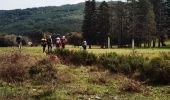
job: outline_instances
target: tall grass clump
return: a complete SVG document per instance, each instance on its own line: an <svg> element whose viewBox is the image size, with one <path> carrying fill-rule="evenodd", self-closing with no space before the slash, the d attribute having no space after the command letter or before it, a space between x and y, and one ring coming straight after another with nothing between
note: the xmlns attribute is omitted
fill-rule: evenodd
<svg viewBox="0 0 170 100"><path fill-rule="evenodd" d="M1 59L0 66L0 79L1 79L7 82L20 82L24 81L24 80L26 77L26 65L29 63L26 61L29 61L29 55L26 55L20 52L11 52L1 55L0 56L0 61Z"/></svg>
<svg viewBox="0 0 170 100"><path fill-rule="evenodd" d="M51 81L56 79L55 73L56 75L57 71L52 63L49 59L43 59L39 61L35 64L30 67L28 73L29 71L29 77L34 80L35 80L40 83L43 83Z"/></svg>

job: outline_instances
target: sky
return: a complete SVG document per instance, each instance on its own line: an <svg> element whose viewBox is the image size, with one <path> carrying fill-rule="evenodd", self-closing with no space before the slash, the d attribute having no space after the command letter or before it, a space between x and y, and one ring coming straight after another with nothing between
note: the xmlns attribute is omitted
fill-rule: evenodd
<svg viewBox="0 0 170 100"><path fill-rule="evenodd" d="M86 1L84 0L0 0L0 10L7 10L18 9L22 9L36 7L52 6L59 6L67 4L75 4ZM124 0L111 0L114 1L126 1ZM98 1L104 1L102 0L95 0ZM110 0L104 0L107 1L112 1Z"/></svg>

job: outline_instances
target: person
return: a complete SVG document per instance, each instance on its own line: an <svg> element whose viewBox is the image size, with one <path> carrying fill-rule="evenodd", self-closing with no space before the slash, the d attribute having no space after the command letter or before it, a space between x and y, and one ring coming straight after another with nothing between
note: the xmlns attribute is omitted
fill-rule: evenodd
<svg viewBox="0 0 170 100"><path fill-rule="evenodd" d="M20 50L22 47L22 36L17 36L16 39L17 44Z"/></svg>
<svg viewBox="0 0 170 100"><path fill-rule="evenodd" d="M82 46L85 51L87 47L87 42L88 41L84 40Z"/></svg>
<svg viewBox="0 0 170 100"><path fill-rule="evenodd" d="M61 44L63 49L65 48L66 39L64 35L61 40Z"/></svg>
<svg viewBox="0 0 170 100"><path fill-rule="evenodd" d="M58 36L56 39L56 48L60 48L61 44L60 38Z"/></svg>
<svg viewBox="0 0 170 100"><path fill-rule="evenodd" d="M41 40L41 44L43 48L43 53L44 53L46 48L47 42L46 38L42 38Z"/></svg>
<svg viewBox="0 0 170 100"><path fill-rule="evenodd" d="M47 39L48 52L48 54L51 50L52 52L52 39L50 35L49 35Z"/></svg>

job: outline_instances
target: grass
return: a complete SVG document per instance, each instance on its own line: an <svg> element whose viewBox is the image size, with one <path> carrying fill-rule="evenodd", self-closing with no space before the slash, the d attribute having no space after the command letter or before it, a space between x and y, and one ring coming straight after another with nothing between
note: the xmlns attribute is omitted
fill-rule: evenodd
<svg viewBox="0 0 170 100"><path fill-rule="evenodd" d="M86 100L90 98L93 100L99 98L103 100L110 100L114 99L123 100L150 100L148 99L155 100L153 99L160 100L168 100L170 96L169 94L165 93L168 88L169 90L170 86L147 86L149 93L150 94L146 95L142 93L124 92L119 90L119 84L121 80L120 78L111 74L109 74L106 78L107 82L103 84L98 84L90 82L88 80L95 77L92 77L92 73L97 73L99 74L110 73L104 70L99 70L91 71L91 69L95 66L83 66L79 67L62 65L56 65L57 70L61 73L65 73L65 79L69 80L70 76L67 75L72 75L72 80L69 82L64 82L64 84L62 80L52 83L41 85L35 85L30 83L32 82L28 81L24 82L19 85L11 84L5 83L7 82L0 81L0 99L2 95L3 98L11 97L16 98L22 98L19 96L23 96L21 97L27 99L33 98L44 99L50 99L67 100L67 99L71 100L84 99Z"/></svg>
<svg viewBox="0 0 170 100"><path fill-rule="evenodd" d="M124 82L122 78L128 78L125 76L111 74L108 70L100 69L98 67L94 66L81 66L67 65L55 64L55 66L54 66L57 71L57 82L56 80L48 82L44 84L35 84L36 80L27 79L20 83L8 83L0 79L0 100L9 99L14 99L18 100L23 99L36 99L69 100L85 99L86 100L90 98L93 100L97 99L106 100L114 100L112 99L119 100L168 100L170 97L170 87L169 85L165 86L159 86L147 85L143 84L146 89L146 93L144 92L137 93L135 92L121 91L120 89L121 83L123 83ZM96 49L88 49L88 52L92 52L96 54L100 54L105 53L114 52L125 55L129 54L133 51L130 49L100 49L94 48ZM152 57L159 56L160 51L161 52L170 52L170 49L160 49L157 48L153 49L136 49L137 52L147 57ZM22 52L29 54L34 57L45 56L46 54L42 52L42 48L40 47L23 47ZM15 51L19 49L18 48L10 47L6 48L0 48L0 54L7 53L11 51ZM65 47L71 50L82 50L82 48L74 48L70 46Z"/></svg>
<svg viewBox="0 0 170 100"><path fill-rule="evenodd" d="M88 52L91 52L96 54L100 54L114 52L118 54L125 55L131 54L133 51L133 50L129 48L125 48L119 49L120 48L106 49L100 49L99 47L95 46L91 49L87 49ZM142 55L146 57L155 57L160 56L158 55L162 52L170 52L170 48L141 48L139 49L135 49L135 53L136 51L137 53ZM35 56L42 56L47 54L43 53L42 52L42 47L23 47L21 51L28 54ZM1 47L0 50L0 54L5 53L11 51L15 51L19 49L16 47ZM73 50L83 50L82 47L75 47L68 45L67 44L66 49ZM53 49L55 49L54 47Z"/></svg>

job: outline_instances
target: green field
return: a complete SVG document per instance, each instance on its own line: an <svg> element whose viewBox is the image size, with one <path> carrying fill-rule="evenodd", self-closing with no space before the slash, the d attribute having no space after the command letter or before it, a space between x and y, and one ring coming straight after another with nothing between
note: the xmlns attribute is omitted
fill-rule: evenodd
<svg viewBox="0 0 170 100"><path fill-rule="evenodd" d="M156 57L160 55L160 53L164 52L168 53L166 52L170 52L170 48L142 48L140 49L135 49L135 52L139 54L139 55L143 55L145 57ZM100 54L114 52L121 55L128 55L132 53L133 51L133 50L129 48L125 48L117 49L119 48L107 49L100 49L99 47L93 46L95 47L91 49L87 49L88 52L91 52L96 54ZM47 55L44 53L42 53L42 47L23 47L21 51L28 54L36 56L37 55ZM11 51L15 51L20 50L16 47L1 47L0 50L0 54L5 53ZM66 49L73 50L83 50L82 47L76 47L68 45L67 44ZM55 47L52 49L55 50Z"/></svg>
<svg viewBox="0 0 170 100"><path fill-rule="evenodd" d="M57 78L45 83L38 79L26 78L23 82L19 83L10 83L0 79L0 100L23 100L27 99L32 100L40 100L38 99L45 100L169 100L170 96L170 85L150 85L141 83L138 88L137 83L131 84L133 81L126 76L119 74L114 74L108 70L104 69L101 69L94 65L93 66L71 65L65 65L58 63L53 66L57 71L56 76ZM30 68L37 60L34 59L34 57L38 57L38 59L48 58L48 54L42 53L42 47L23 47L21 51L23 53L29 54L31 56L26 61L22 62L26 69ZM132 49L119 49L115 48L111 49L99 49L97 46L93 49L87 49L88 53L89 52L95 53L97 55L101 55L99 54L114 52L121 55L128 55L132 53ZM170 49L160 49L157 48L153 49L134 49L137 53L150 58L154 57L159 56L161 52L170 52ZM12 52L19 51L17 47L5 47L0 49L0 55L5 54L10 55ZM130 84L136 89L140 89L140 92L134 92L122 91L121 88L126 86L126 85ZM81 47L65 46L70 50L82 50ZM11 63L15 65L19 63ZM0 64L0 69L2 67ZM28 74L28 69L26 73Z"/></svg>

